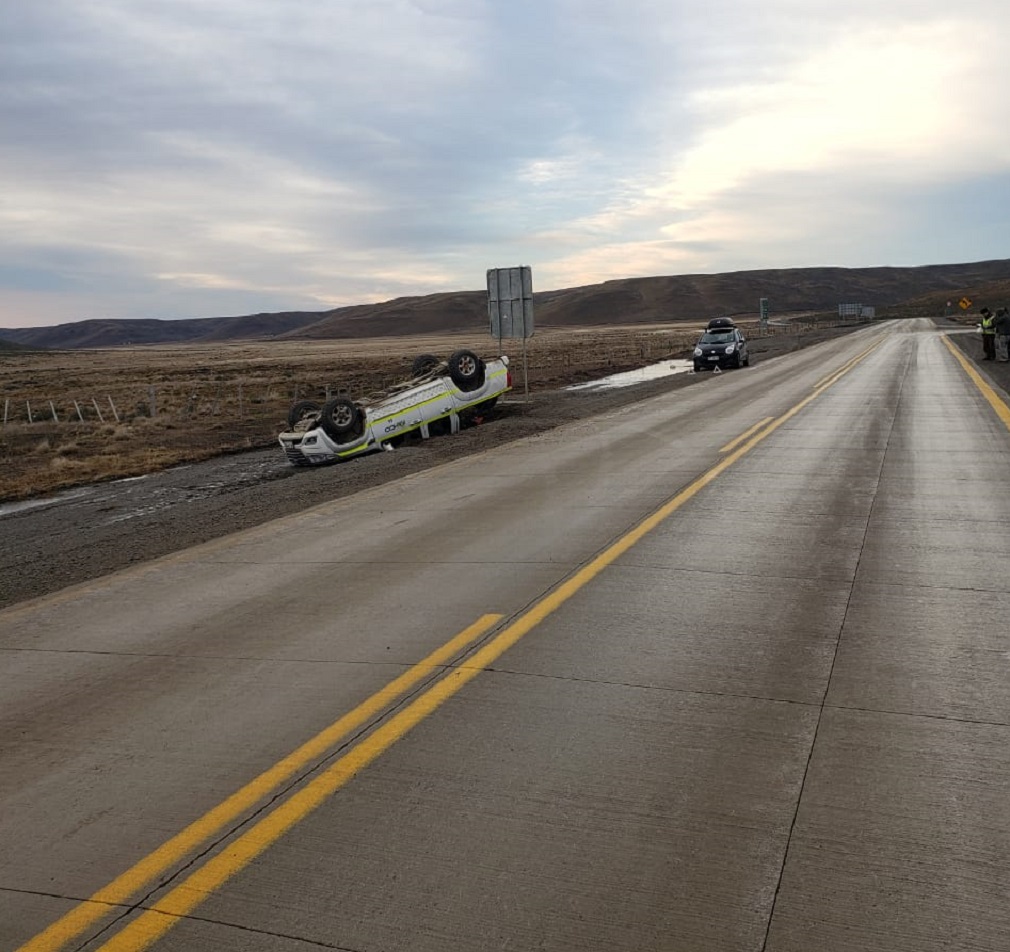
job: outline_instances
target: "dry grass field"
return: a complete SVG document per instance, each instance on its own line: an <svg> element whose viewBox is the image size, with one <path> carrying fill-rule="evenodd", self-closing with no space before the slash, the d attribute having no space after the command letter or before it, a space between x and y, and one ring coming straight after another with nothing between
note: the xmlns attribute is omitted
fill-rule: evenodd
<svg viewBox="0 0 1010 952"><path fill-rule="evenodd" d="M259 342L161 346L3 355L0 365L0 502L25 498L84 483L144 474L164 467L271 444L282 429L289 406L296 399L318 399L343 391L358 397L407 377L412 358L423 352L444 357L463 346L488 357L497 353L498 343L484 335L469 338L434 336L333 341ZM696 325L679 324L615 328L545 329L527 343L529 390L545 390L688 353L699 331ZM505 341L503 349L511 358L516 389L523 390L522 341Z"/></svg>

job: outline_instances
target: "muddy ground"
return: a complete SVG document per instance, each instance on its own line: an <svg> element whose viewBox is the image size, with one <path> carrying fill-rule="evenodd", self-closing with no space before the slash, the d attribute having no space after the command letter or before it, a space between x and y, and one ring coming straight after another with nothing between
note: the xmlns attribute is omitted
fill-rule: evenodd
<svg viewBox="0 0 1010 952"><path fill-rule="evenodd" d="M521 390L496 410L493 419L455 435L408 442L393 452L376 453L333 466L307 469L289 467L278 446L253 450L169 469L140 478L93 484L48 497L29 499L0 506L0 607L39 596L139 563L367 489L430 467L682 387L704 385L708 375L681 374L623 389L571 392L560 387L586 378L585 369L556 367L549 386L533 390L525 401ZM753 362L846 333L853 328L829 328L750 340Z"/></svg>

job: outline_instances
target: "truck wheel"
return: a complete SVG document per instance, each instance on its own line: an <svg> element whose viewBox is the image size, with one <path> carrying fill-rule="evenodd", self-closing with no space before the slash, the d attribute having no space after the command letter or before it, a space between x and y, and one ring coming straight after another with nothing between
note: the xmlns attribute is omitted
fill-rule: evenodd
<svg viewBox="0 0 1010 952"><path fill-rule="evenodd" d="M322 407L320 418L320 424L327 435L338 442L345 442L347 437L360 435L362 426L362 416L360 408L352 401L342 396L331 400Z"/></svg>
<svg viewBox="0 0 1010 952"><path fill-rule="evenodd" d="M485 367L483 361L475 354L468 350L458 350L451 355L448 362L449 375L458 389L465 392L479 389L485 383Z"/></svg>
<svg viewBox="0 0 1010 952"><path fill-rule="evenodd" d="M288 413L287 420L289 427L293 428L307 417L311 415L319 413L321 408L319 404L313 401L299 401L293 404Z"/></svg>
<svg viewBox="0 0 1010 952"><path fill-rule="evenodd" d="M411 373L412 377L418 377L428 373L435 369L441 362L438 357L430 354L423 354L414 358L411 367Z"/></svg>

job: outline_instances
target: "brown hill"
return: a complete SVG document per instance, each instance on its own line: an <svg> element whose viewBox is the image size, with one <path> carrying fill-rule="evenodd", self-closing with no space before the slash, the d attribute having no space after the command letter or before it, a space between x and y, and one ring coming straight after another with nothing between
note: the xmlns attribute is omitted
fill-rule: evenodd
<svg viewBox="0 0 1010 952"><path fill-rule="evenodd" d="M93 319L45 327L0 329L0 339L28 346L58 349L78 349L150 344L165 344L204 341L244 340L273 337L319 320L320 314L316 312L286 312L232 317L167 320L151 319Z"/></svg>
<svg viewBox="0 0 1010 952"><path fill-rule="evenodd" d="M1010 306L1010 280L997 280L963 287L953 294L940 291L932 291L909 299L889 309L889 313L897 317L933 316L948 313L955 316L966 314L975 315L982 306L989 306L994 310L999 306ZM966 312L959 307L961 297L965 297L972 303Z"/></svg>
<svg viewBox="0 0 1010 952"><path fill-rule="evenodd" d="M915 267L781 269L623 279L582 287L535 293L536 326L593 326L703 320L721 314L756 315L759 298L768 297L773 317L811 311L834 311L841 302L876 306L879 316L903 316L921 313L943 314L947 300L967 295L974 300L1001 303L1010 285L1010 259L972 263ZM488 326L485 291L455 291L334 309L326 312L290 312L233 317L174 320L93 320L42 328L0 329L0 338L36 347L75 348L164 343L264 339L339 339L482 331Z"/></svg>
<svg viewBox="0 0 1010 952"><path fill-rule="evenodd" d="M815 268L748 271L709 275L687 275L611 280L598 285L535 293L535 319L538 326L589 326L702 320L723 314L757 314L759 298L768 297L773 314L836 310L838 303L856 303L876 306L880 312L932 291L938 300L1002 280L1010 282L1010 259L977 263L906 268ZM315 323L282 336L289 338L355 338L483 329L487 324L487 297L483 291L450 293L398 299L381 304L335 309Z"/></svg>

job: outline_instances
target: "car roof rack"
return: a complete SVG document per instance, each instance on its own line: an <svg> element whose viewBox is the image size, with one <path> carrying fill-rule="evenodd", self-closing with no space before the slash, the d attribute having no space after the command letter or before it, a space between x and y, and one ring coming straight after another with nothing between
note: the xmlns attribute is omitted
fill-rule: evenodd
<svg viewBox="0 0 1010 952"><path fill-rule="evenodd" d="M720 317L709 320L707 327L708 330L723 329L731 329L736 327L736 326L732 318L726 317Z"/></svg>

